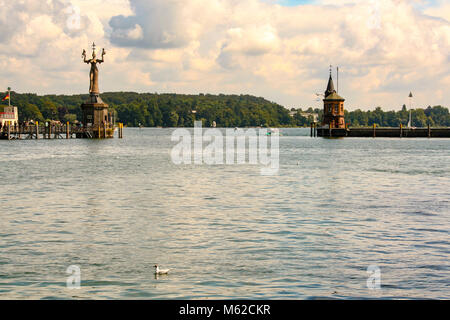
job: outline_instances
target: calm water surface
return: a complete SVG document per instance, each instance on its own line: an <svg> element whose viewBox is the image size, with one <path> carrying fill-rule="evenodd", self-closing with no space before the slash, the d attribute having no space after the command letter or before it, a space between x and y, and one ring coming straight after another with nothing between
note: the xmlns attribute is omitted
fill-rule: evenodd
<svg viewBox="0 0 450 320"><path fill-rule="evenodd" d="M260 176L260 167L250 165L216 166L174 165L170 158L172 129L125 129L125 138L105 141L76 140L0 141L1 188L0 197L0 299L175 299L231 299L240 298L263 299L365 298L450 298L450 177L450 139L350 139L334 140L309 138L307 129L282 129L283 135L280 139L280 170L277 176ZM81 269L81 290L66 289L66 268L77 264ZM381 268L381 290L369 290L366 283L370 264ZM174 269L170 275L155 278L152 266L156 263Z"/></svg>

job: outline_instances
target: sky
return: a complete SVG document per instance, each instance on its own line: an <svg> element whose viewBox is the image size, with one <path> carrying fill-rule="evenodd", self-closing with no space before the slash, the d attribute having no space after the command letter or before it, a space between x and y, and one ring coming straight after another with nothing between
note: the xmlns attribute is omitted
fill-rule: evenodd
<svg viewBox="0 0 450 320"><path fill-rule="evenodd" d="M336 87L336 67L339 66L339 94L346 99L346 110L371 109L380 106L386 110L397 110L408 103L409 92L413 92L413 107L426 107L430 105L450 106L450 26L450 2L442 0L363 0L359 1L339 0L75 0L0 0L0 64L2 71L0 78L0 91L9 86L15 91L23 93L54 94L72 94L87 93L89 86L89 66L82 62L81 53L84 48L90 56L92 41L106 50L105 63L100 66L100 88L101 92L122 91L195 94L201 93L248 94L260 96L290 108L322 107L322 103L315 94L325 92L331 64Z"/></svg>

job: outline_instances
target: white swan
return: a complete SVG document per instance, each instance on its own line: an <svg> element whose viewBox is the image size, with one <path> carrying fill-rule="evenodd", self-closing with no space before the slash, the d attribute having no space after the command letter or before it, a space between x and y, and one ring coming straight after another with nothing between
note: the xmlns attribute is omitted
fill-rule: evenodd
<svg viewBox="0 0 450 320"><path fill-rule="evenodd" d="M157 275L168 274L170 270L171 269L159 269L159 266L157 265L153 266L155 267L155 274Z"/></svg>

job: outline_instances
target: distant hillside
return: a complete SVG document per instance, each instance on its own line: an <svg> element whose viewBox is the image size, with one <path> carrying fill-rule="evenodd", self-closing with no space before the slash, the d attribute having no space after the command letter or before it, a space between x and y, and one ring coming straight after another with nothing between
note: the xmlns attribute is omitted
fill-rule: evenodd
<svg viewBox="0 0 450 320"><path fill-rule="evenodd" d="M293 119L289 114L289 110L278 104L269 101L263 98L246 95L216 95L204 94L196 95L136 93L132 92L108 92L101 95L104 102L117 112L118 120L129 126L141 126L184 127L193 126L193 120L203 120L205 126L210 126L214 120L221 127L240 127L265 125L273 127L278 126L288 126L303 125L307 119L303 119L304 123ZM19 107L19 120L33 119L42 121L48 119L67 121L81 120L80 104L87 99L89 95L51 95L39 96L35 94L24 94L12 93L13 104Z"/></svg>

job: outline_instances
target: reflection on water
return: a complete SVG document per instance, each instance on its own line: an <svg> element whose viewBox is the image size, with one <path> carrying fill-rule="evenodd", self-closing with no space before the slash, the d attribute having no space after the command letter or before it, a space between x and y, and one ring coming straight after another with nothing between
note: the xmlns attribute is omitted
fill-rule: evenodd
<svg viewBox="0 0 450 320"><path fill-rule="evenodd" d="M450 298L449 234L450 140L406 139L347 139L333 140L308 138L309 129L283 129L280 139L280 170L278 176L260 176L260 167L249 165L216 166L174 165L170 160L170 129L127 129L123 140L96 141L74 140L0 141L1 186L0 201L0 298L92 298L96 299L115 298L169 299L174 298L280 298L297 299L322 297L337 298L367 297ZM367 268L371 265L380 266L382 275L382 289L378 291L367 290ZM81 290L66 289L66 268L77 264L81 269ZM154 277L154 263L173 269L169 275Z"/></svg>

